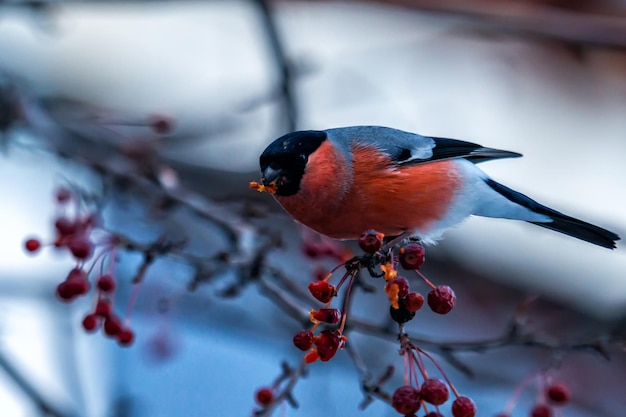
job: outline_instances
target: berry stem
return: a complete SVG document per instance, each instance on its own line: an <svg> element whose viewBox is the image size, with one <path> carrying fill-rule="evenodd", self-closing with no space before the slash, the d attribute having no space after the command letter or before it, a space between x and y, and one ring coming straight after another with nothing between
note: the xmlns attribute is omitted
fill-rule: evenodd
<svg viewBox="0 0 626 417"><path fill-rule="evenodd" d="M131 293L130 299L128 304L125 318L124 323L126 327L130 327L131 315L134 309L141 285L141 282L136 282L133 286Z"/></svg>
<svg viewBox="0 0 626 417"><path fill-rule="evenodd" d="M506 405L503 411L506 415L511 415L522 394L529 384L533 382L540 374L539 372L527 376L525 379L524 378L518 386L514 391Z"/></svg>
<svg viewBox="0 0 626 417"><path fill-rule="evenodd" d="M426 356L437 368L441 374L448 384L450 388L454 394L456 398L459 398L460 396L458 392L453 384L443 369L435 359L429 354L425 351L418 347L413 345L415 349Z"/></svg>
<svg viewBox="0 0 626 417"><path fill-rule="evenodd" d="M431 289L435 289L436 287L432 282L425 277L418 269L414 270L425 282Z"/></svg>
<svg viewBox="0 0 626 417"><path fill-rule="evenodd" d="M343 305L343 309L342 313L341 324L338 331L342 334L345 327L349 305L351 291L357 272L350 273L351 277L345 295ZM346 277L345 275L338 287L342 284Z"/></svg>

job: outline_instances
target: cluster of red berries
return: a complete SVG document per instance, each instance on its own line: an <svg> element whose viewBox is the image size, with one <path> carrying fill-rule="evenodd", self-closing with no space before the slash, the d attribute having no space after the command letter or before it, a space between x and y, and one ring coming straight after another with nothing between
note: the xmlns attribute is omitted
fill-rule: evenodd
<svg viewBox="0 0 626 417"><path fill-rule="evenodd" d="M566 405L570 400L570 390L567 384L563 382L558 382L550 381L549 375L539 374L532 378L523 381L517 390L513 399L508 406L508 410L497 415L496 417L511 417L513 408L514 408L519 397L528 384L536 380L541 387L538 392L538 399L536 403L531 409L528 415L530 417L553 417L555 414L555 410Z"/></svg>
<svg viewBox="0 0 626 417"><path fill-rule="evenodd" d="M318 280L308 285L308 290L315 299L326 305L322 308L312 309L308 315L313 325L312 329L299 331L293 339L294 345L302 351L308 351L304 360L309 363L319 360L328 361L344 346L347 339L343 332L346 319L345 308L343 314L338 308L331 308L332 302L343 285L347 282L346 299L347 299L355 277L359 270L366 267L373 276L384 276L386 282L385 291L391 304L390 309L391 317L400 324L410 321L422 307L425 301L424 296L418 292L411 291L408 279L398 275L397 266L398 262L404 269L416 271L431 289L427 297L427 302L431 310L439 314L446 314L452 310L457 298L449 286L435 286L418 271L425 262L425 249L421 244L414 242L408 243L400 248L397 256L390 250L383 250L384 234L369 230L362 234L358 242L365 255L346 260L346 251L324 242L305 242L304 251L309 257L332 256L342 260L342 264L327 274L318 276ZM341 266L345 266L347 270L336 287L329 282L335 271ZM330 328L326 328L317 335L315 333L320 324ZM375 267L379 268L379 272L375 271Z"/></svg>
<svg viewBox="0 0 626 417"><path fill-rule="evenodd" d="M476 413L476 406L471 398L460 395L434 358L411 342L406 334L400 334L400 341L401 347L400 352L404 359L404 385L396 389L391 400L392 407L400 414L409 417L415 417L417 412L422 408L426 417L443 417L439 407L448 402L451 390L455 397L451 407L452 417L474 417ZM445 380L430 377L425 369L423 356L432 361L440 371ZM420 385L420 375L422 380Z"/></svg>
<svg viewBox="0 0 626 417"><path fill-rule="evenodd" d="M94 332L101 327L107 336L114 337L121 346L130 346L134 339L134 333L128 326L123 324L121 319L112 312L112 298L116 285L112 272L113 268L116 248L112 245L106 247L96 256L91 265L87 265L87 261L91 258L95 250L91 237L92 231L97 227L96 217L92 212L81 216L80 202L76 195L71 191L65 188L59 188L55 193L55 199L61 213L54 221L55 237L52 245L59 249L66 249L76 261L77 265L70 271L65 280L58 284L56 288L56 295L62 302L70 302L81 296L85 295L91 290L91 284L89 276L94 267L99 264L102 270L105 257L109 254L109 273L99 273L95 282L96 291L95 298L95 306L93 312L84 317L82 325L87 332ZM32 238L25 241L25 248L28 253L36 253L42 246L39 239ZM68 206L73 200L77 206L75 217L71 218L66 214L70 211Z"/></svg>
<svg viewBox="0 0 626 417"><path fill-rule="evenodd" d="M455 293L450 287L445 285L435 286L425 276L419 272L425 261L425 250L423 246L415 241L400 247L397 259L392 253L388 255L378 253L383 246L384 235L373 230L368 230L362 234L359 240L359 245L363 251L373 256L379 254L385 262L380 266L386 281L385 291L391 304L390 313L393 320L401 324L410 321L414 317L416 312L421 309L424 303L424 296L418 292L411 291L408 280L404 277L398 275L397 264L399 263L403 269L415 271L431 289L427 296L427 304L433 312L440 314L447 314L454 308L456 301Z"/></svg>

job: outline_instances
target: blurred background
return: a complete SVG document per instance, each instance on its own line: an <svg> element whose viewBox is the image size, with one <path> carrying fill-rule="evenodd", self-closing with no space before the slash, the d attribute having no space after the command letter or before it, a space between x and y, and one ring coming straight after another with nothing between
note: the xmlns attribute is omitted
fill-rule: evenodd
<svg viewBox="0 0 626 417"><path fill-rule="evenodd" d="M283 360L295 367L302 356L290 340L305 324L275 296L290 285L277 279L276 271L303 289L318 269L335 266L333 259L313 259L302 252L303 234L266 194L253 193L246 184L259 178L258 156L269 142L290 130L378 124L433 136L450 137L523 153L525 158L491 162L480 166L495 179L558 210L626 236L626 4L623 0L583 1L536 0L242 1L111 1L5 1L0 4L0 222L4 236L0 241L0 412L3 417L42 416L73 417L250 416L256 409L254 391L279 377ZM422 310L406 330L439 359L459 390L475 399L481 416L497 415L523 379L547 369L572 387L572 401L561 416L620 416L625 406L626 249L606 250L529 224L474 217L448 233L437 246L428 247L424 272L434 283L451 285L457 293L458 306L446 317ZM60 303L53 292L76 262L50 247L33 256L22 248L26 238L37 235L46 243L54 240L53 222L60 212L53 196L58 186L67 186L96 201L102 228L146 244L164 239L188 245L156 258L141 283L131 319L136 340L130 349L82 330L81 319L94 306L91 294L71 304ZM278 406L273 416L395 416L397 411L377 400L361 411L361 375L345 351L330 362L314 364L291 392L300 407ZM376 294L357 293L350 314L367 325L354 330L349 339L374 379L392 364L397 372L384 388L390 392L401 384L402 362L387 313L388 305L379 280ZM131 282L142 262L141 250L119 251L115 308L123 316L139 288ZM526 416L538 397L532 385L523 394L513 416ZM528 338L502 339L514 319ZM294 297L302 312L315 305ZM235 255L229 262L218 261L223 250ZM278 232L282 248L267 243ZM260 278L253 269L262 258Z"/></svg>

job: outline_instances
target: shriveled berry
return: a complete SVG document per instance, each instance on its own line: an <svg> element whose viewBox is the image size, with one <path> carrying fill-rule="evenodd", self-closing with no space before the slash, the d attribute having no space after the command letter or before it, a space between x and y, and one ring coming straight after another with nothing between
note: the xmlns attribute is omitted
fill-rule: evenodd
<svg viewBox="0 0 626 417"><path fill-rule="evenodd" d="M310 291L314 298L321 302L326 303L330 302L335 295L337 294L336 289L334 286L325 281L319 281L315 282L311 282L308 286L309 291Z"/></svg>
<svg viewBox="0 0 626 417"><path fill-rule="evenodd" d="M28 252L33 253L39 250L41 246L41 242L37 239L31 238L32 239L28 239L25 243L25 248Z"/></svg>
<svg viewBox="0 0 626 417"><path fill-rule="evenodd" d="M421 309L424 303L424 297L419 293L415 292L411 292L407 294L405 301L406 309L411 312L415 312Z"/></svg>
<svg viewBox="0 0 626 417"><path fill-rule="evenodd" d="M117 335L118 344L121 346L129 346L133 343L134 339L135 336L133 331L132 330L128 328L123 328Z"/></svg>
<svg viewBox="0 0 626 417"><path fill-rule="evenodd" d="M299 349L303 351L307 351L311 348L313 344L314 336L313 332L309 330L301 330L294 335L293 341L294 345Z"/></svg>
<svg viewBox="0 0 626 417"><path fill-rule="evenodd" d="M90 314L86 316L85 316L82 322L82 325L85 330L89 332L95 331L97 329L99 322L98 317L94 314Z"/></svg>
<svg viewBox="0 0 626 417"><path fill-rule="evenodd" d="M339 348L343 346L344 340L338 331L323 330L314 342L320 361L327 361L331 359L336 353Z"/></svg>
<svg viewBox="0 0 626 417"><path fill-rule="evenodd" d="M341 317L341 314L338 309L331 309L323 308L318 310L312 310L310 314L312 321L325 323L330 324L338 324Z"/></svg>
<svg viewBox="0 0 626 417"><path fill-rule="evenodd" d="M269 388L265 387L266 388L262 388L257 391L255 397L258 404L262 406L267 406L273 401L274 397L273 391Z"/></svg>
<svg viewBox="0 0 626 417"><path fill-rule="evenodd" d="M437 406L444 404L448 400L449 396L448 388L444 381L436 378L430 378L425 380L420 389L421 397L424 401Z"/></svg>
<svg viewBox="0 0 626 417"><path fill-rule="evenodd" d="M544 404L537 404L532 408L531 413L531 417L552 417L553 415L552 410L548 405Z"/></svg>
<svg viewBox="0 0 626 417"><path fill-rule="evenodd" d="M115 287L115 282L114 278L110 275L106 274L99 277L96 284L97 286L102 292L107 293L114 291Z"/></svg>
<svg viewBox="0 0 626 417"><path fill-rule="evenodd" d="M388 282L387 284L387 288L391 288L394 284L398 287L398 291L397 296L400 298L406 297L409 292L409 283L407 279L403 277L396 277Z"/></svg>
<svg viewBox="0 0 626 417"><path fill-rule="evenodd" d="M112 312L112 306L110 301L105 299L99 299L96 305L95 312L94 314L105 318L110 316Z"/></svg>
<svg viewBox="0 0 626 417"><path fill-rule="evenodd" d="M409 270L413 270L420 269L423 265L425 261L425 249L422 245L418 243L412 242L400 248L399 253L399 259L400 263L404 269Z"/></svg>
<svg viewBox="0 0 626 417"><path fill-rule="evenodd" d="M362 233L358 241L359 246L365 253L373 254L380 250L383 244L384 234L376 232L375 230L370 229Z"/></svg>
<svg viewBox="0 0 626 417"><path fill-rule="evenodd" d="M70 236L75 233L77 226L75 222L69 219L65 218L58 218L55 222L55 228L60 236L65 237Z"/></svg>
<svg viewBox="0 0 626 417"><path fill-rule="evenodd" d="M390 315L392 319L396 322L400 324L405 323L409 321L414 318L416 312L409 311L406 307L406 299L402 298L398 300L398 306L397 310L392 304L390 307Z"/></svg>
<svg viewBox="0 0 626 417"><path fill-rule="evenodd" d="M113 315L109 315L105 320L104 325L104 332L109 336L116 336L123 330L122 324L120 320L117 316Z"/></svg>
<svg viewBox="0 0 626 417"><path fill-rule="evenodd" d="M392 406L397 412L403 415L409 415L418 411L420 407L420 391L412 386L406 385L396 389L392 397Z"/></svg>
<svg viewBox="0 0 626 417"><path fill-rule="evenodd" d="M570 397L570 392L569 388L566 384L562 383L554 383L548 387L547 392L547 396L551 402L557 405L564 405L569 401Z"/></svg>
<svg viewBox="0 0 626 417"><path fill-rule="evenodd" d="M446 314L450 312L454 307L456 302L456 297L454 291L449 286L441 285L443 286L438 286L434 289L430 291L427 298L428 304L432 311L439 314Z"/></svg>
<svg viewBox="0 0 626 417"><path fill-rule="evenodd" d="M83 238L76 238L69 241L67 245L73 256L78 259L86 259L91 255L93 248L92 244L87 239Z"/></svg>
<svg viewBox="0 0 626 417"><path fill-rule="evenodd" d="M474 417L476 414L476 407L474 401L468 397L464 396L460 396L455 399L452 405L452 413L453 417Z"/></svg>
<svg viewBox="0 0 626 417"><path fill-rule="evenodd" d="M63 204L69 201L72 195L71 191L66 188L58 188L55 192L55 198L58 203Z"/></svg>

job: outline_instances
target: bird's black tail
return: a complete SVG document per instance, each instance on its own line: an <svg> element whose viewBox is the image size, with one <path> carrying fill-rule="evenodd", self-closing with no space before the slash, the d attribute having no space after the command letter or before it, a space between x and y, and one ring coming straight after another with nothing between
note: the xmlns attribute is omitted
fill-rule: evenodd
<svg viewBox="0 0 626 417"><path fill-rule="evenodd" d="M530 223L565 234L600 246L611 249L616 248L616 241L621 239L618 235L610 231L591 224L566 215L542 205L523 194L509 188L490 179L484 181L493 189L511 201L522 206L527 208L533 212L542 214L551 218L552 222L530 222Z"/></svg>

